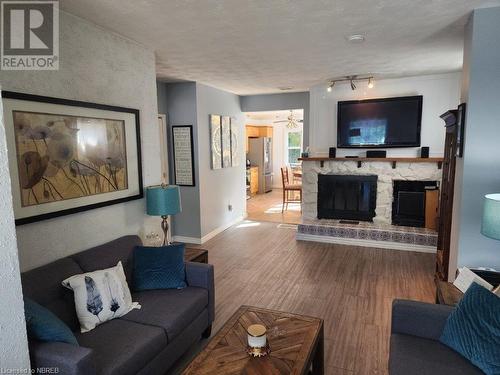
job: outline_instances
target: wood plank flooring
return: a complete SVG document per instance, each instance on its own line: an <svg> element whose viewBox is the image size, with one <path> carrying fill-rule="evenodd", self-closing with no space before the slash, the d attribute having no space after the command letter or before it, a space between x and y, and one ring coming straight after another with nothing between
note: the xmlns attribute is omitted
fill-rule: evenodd
<svg viewBox="0 0 500 375"><path fill-rule="evenodd" d="M227 319L243 304L321 317L325 320L325 368L327 374L386 374L390 331L391 303L394 298L404 298L433 302L435 290L433 279L434 255L421 253L295 241L295 230L288 228L277 228L277 223L270 223L245 221L232 227L201 246L209 250L209 261L215 268L216 302L216 319L213 332L217 332Z"/></svg>
<svg viewBox="0 0 500 375"><path fill-rule="evenodd" d="M255 195L247 201L247 214L249 220L296 224L301 223L300 203L289 203L288 209L282 213L282 189L274 189L268 193Z"/></svg>

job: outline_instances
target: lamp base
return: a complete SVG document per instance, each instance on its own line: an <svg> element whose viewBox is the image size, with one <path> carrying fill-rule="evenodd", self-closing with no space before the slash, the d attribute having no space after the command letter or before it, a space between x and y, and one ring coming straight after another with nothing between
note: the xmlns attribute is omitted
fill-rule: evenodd
<svg viewBox="0 0 500 375"><path fill-rule="evenodd" d="M164 237L162 245L163 246L169 245L170 243L168 240L168 232L169 228L168 219L168 215L164 215L160 216L162 217L161 227L164 233Z"/></svg>

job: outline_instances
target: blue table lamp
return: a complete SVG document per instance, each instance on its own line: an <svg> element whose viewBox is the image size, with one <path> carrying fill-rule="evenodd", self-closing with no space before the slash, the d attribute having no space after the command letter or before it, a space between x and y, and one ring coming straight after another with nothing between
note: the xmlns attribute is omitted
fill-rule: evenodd
<svg viewBox="0 0 500 375"><path fill-rule="evenodd" d="M485 236L493 239L500 240L500 193L496 193L494 194L489 194L485 195L484 204L482 223L481 229L481 233Z"/></svg>
<svg viewBox="0 0 500 375"><path fill-rule="evenodd" d="M163 247L168 244L168 216L181 212L181 204L179 187L175 185L159 185L146 188L147 214L153 216L161 216L162 218L161 227L164 233Z"/></svg>

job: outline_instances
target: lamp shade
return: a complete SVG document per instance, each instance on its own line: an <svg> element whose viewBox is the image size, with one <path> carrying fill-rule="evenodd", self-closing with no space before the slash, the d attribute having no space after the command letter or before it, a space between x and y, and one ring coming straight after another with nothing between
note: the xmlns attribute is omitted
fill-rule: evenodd
<svg viewBox="0 0 500 375"><path fill-rule="evenodd" d="M489 194L485 195L483 214L481 230L481 233L487 237L499 240L500 238L500 192L495 194Z"/></svg>
<svg viewBox="0 0 500 375"><path fill-rule="evenodd" d="M163 216L176 214L181 212L181 204L179 187L175 185L160 186L151 186L146 189L147 214L153 216Z"/></svg>

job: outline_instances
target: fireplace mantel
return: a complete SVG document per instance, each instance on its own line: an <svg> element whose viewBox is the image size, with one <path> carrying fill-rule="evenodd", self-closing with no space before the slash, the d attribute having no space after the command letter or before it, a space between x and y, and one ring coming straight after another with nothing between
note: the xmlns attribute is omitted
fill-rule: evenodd
<svg viewBox="0 0 500 375"><path fill-rule="evenodd" d="M308 157L306 158L299 158L300 161L305 162L320 162L322 168L325 161L353 162L357 163L358 168L361 168L363 162L385 162L392 163L392 168L396 168L397 162L408 163L437 163L439 170L442 166L443 158L441 157L424 158L414 157L398 157L376 158L357 157L355 158L340 158L318 157Z"/></svg>

